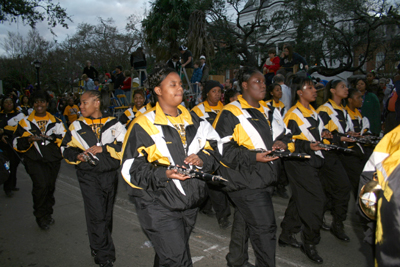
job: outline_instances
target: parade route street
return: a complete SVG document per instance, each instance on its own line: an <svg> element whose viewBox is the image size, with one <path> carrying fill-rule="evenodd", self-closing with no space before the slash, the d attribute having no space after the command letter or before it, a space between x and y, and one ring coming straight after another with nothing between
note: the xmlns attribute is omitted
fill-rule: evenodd
<svg viewBox="0 0 400 267"><path fill-rule="evenodd" d="M63 160L56 185L54 214L55 224L47 231L43 231L37 226L33 214L31 190L32 183L22 164L18 167L17 186L21 189L11 198L7 198L2 190L0 196L0 266L9 267L68 267L72 266L85 267L96 266L90 254L89 243L86 227L82 196L77 179L74 166L66 164ZM129 201L124 181L119 179L118 192L114 210L113 238L116 249L116 259L115 266L153 267L154 252L151 244L143 233L133 205ZM320 255L324 260L323 266L349 266L353 267L367 266L366 259L363 253L370 254L368 247L361 242L362 234L362 228L354 212L354 200L350 200L349 216L345 223L345 230L351 239L349 243L339 241L329 232L321 231L322 238L320 243L317 247ZM191 236L190 243L192 259L195 267L207 267L226 266L225 256L228 252L228 248L230 237L230 229L224 230L219 228L216 218L211 218L199 213L196 226ZM276 261L276 266L316 266L298 249L277 246ZM284 214L288 200L273 196L276 220L278 225L277 239L281 231L279 226ZM254 264L255 260L253 250L249 249L250 261ZM296 238L300 240L300 233ZM326 218L331 221L330 215Z"/></svg>

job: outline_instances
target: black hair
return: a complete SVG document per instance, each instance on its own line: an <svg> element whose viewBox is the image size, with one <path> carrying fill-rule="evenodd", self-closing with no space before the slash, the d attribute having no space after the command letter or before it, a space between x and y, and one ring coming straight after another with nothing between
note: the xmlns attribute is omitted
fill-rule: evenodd
<svg viewBox="0 0 400 267"><path fill-rule="evenodd" d="M268 100L273 99L273 96L271 94L275 87L277 86L281 87L280 84L276 83L272 83L274 84L270 84L267 88L267 93L265 99Z"/></svg>
<svg viewBox="0 0 400 267"><path fill-rule="evenodd" d="M348 91L348 97L346 99L346 105L348 106L349 101L348 100L354 96L357 92L361 93L358 89L354 88L350 88Z"/></svg>
<svg viewBox="0 0 400 267"><path fill-rule="evenodd" d="M35 101L36 100L40 99L41 100L45 100L48 104L50 100L50 98L49 94L45 91L37 91L33 94L32 99L33 104Z"/></svg>
<svg viewBox="0 0 400 267"><path fill-rule="evenodd" d="M235 95L239 93L239 92L233 89L230 89L226 91L224 95L224 105L226 105L230 103L230 98L235 96Z"/></svg>
<svg viewBox="0 0 400 267"><path fill-rule="evenodd" d="M1 108L0 110L3 111L4 111L4 103L6 99L11 99L11 100L13 104L13 111L16 112L17 112L17 108L16 101L13 97L9 96L5 96L7 97L3 97L2 100L1 104Z"/></svg>
<svg viewBox="0 0 400 267"><path fill-rule="evenodd" d="M261 73L258 69L251 67L249 67L245 66L238 71L237 76L237 81L238 79L240 89L243 91L242 84L243 82L247 82L253 74L257 73L257 72Z"/></svg>
<svg viewBox="0 0 400 267"><path fill-rule="evenodd" d="M140 94L146 99L146 97L144 91L141 89L138 89L134 90L132 97L133 99L135 95Z"/></svg>
<svg viewBox="0 0 400 267"><path fill-rule="evenodd" d="M110 105L110 98L108 92L105 90L100 91L96 90L89 90L84 93L85 94L90 94L88 95L100 101L100 110L102 113L107 112Z"/></svg>
<svg viewBox="0 0 400 267"><path fill-rule="evenodd" d="M164 67L159 67L155 69L154 70L151 74L149 74L145 82L146 82L147 86L150 90L151 94L150 101L151 105L154 107L158 101L157 95L154 91L154 88L160 85L162 82L169 74L174 73L178 74L176 70L171 68L166 67L168 66L162 66Z"/></svg>
<svg viewBox="0 0 400 267"><path fill-rule="evenodd" d="M324 103L328 101L328 99L332 99L332 94L330 90L331 88L335 89L340 82L344 82L342 80L338 80L332 80L327 83L324 90Z"/></svg>
<svg viewBox="0 0 400 267"><path fill-rule="evenodd" d="M358 85L356 84L360 81L363 81L366 87L366 92L370 92L370 90L367 82L366 79L362 78L360 78L356 80L355 85L356 86Z"/></svg>
<svg viewBox="0 0 400 267"><path fill-rule="evenodd" d="M296 102L299 98L298 94L297 96L297 91L299 90L303 90L303 87L306 85L312 85L314 84L311 78L310 78L303 76L299 76L295 75L293 78L291 86L292 100L292 105L295 105Z"/></svg>
<svg viewBox="0 0 400 267"><path fill-rule="evenodd" d="M30 101L30 100L28 96L27 95L23 95L21 98L20 102L22 106L24 98L27 98L28 100L28 105Z"/></svg>

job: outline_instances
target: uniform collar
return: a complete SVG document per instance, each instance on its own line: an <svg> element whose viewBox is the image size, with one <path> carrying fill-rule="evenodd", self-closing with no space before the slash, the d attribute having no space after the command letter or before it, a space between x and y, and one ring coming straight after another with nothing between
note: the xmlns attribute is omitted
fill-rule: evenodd
<svg viewBox="0 0 400 267"><path fill-rule="evenodd" d="M213 110L209 104L207 100L203 102L205 110L205 112L212 112ZM217 110L222 110L223 106L222 102L220 101L218 101Z"/></svg>
<svg viewBox="0 0 400 267"><path fill-rule="evenodd" d="M252 106L241 96L243 95L239 95L238 98L239 103L240 103L242 108L245 109L256 108ZM268 108L269 109L267 106L264 101L259 101L260 106L263 106Z"/></svg>
<svg viewBox="0 0 400 267"><path fill-rule="evenodd" d="M155 117L154 124L164 125L168 125L168 120L165 114L160 106L158 102L157 101L155 108ZM177 108L181 111L181 115L182 115L184 120L189 124L193 124L191 116L188 110L181 105L180 104Z"/></svg>
<svg viewBox="0 0 400 267"><path fill-rule="evenodd" d="M54 116L48 112L46 110L46 114L51 122L54 123L56 122L56 120ZM34 109L31 114L28 116L28 120L32 122L34 119L36 111Z"/></svg>
<svg viewBox="0 0 400 267"><path fill-rule="evenodd" d="M337 103L332 100L332 99L328 99L328 101L332 106L334 109L344 110L344 109L343 105L340 105L340 106L336 104Z"/></svg>
<svg viewBox="0 0 400 267"><path fill-rule="evenodd" d="M306 114L313 117L313 115L317 114L314 108L310 105L310 109L305 108L299 101L294 105L304 114Z"/></svg>

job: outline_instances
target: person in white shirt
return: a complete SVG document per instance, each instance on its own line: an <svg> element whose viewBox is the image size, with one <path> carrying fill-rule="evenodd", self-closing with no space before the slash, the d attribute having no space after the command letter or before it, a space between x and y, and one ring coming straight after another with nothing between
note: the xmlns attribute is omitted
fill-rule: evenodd
<svg viewBox="0 0 400 267"><path fill-rule="evenodd" d="M289 110L292 105L291 100L292 100L291 91L290 87L284 84L285 78L282 74L278 74L274 76L274 82L279 84L280 86L281 84L282 92L282 98L280 99L284 104L287 110Z"/></svg>

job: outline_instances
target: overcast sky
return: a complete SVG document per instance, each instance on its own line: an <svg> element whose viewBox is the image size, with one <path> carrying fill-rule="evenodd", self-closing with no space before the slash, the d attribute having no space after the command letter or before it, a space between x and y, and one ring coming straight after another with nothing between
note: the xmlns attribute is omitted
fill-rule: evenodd
<svg viewBox="0 0 400 267"><path fill-rule="evenodd" d="M44 38L48 40L56 39L60 42L64 40L67 35L73 35L76 31L78 24L83 22L95 25L98 23L97 17L108 18L113 18L118 29L123 30L126 24L128 17L132 14L143 15L146 7L148 10L150 6L149 0L60 0L60 5L64 8L66 8L67 14L72 18L73 22L67 22L69 27L68 29L58 26L53 29L57 36L53 36L49 30L46 23L38 23L36 27L37 29ZM25 27L21 21L18 23L14 23L10 24L7 22L0 24L0 41L2 44L8 31L17 32L25 38L30 29L29 25ZM0 55L4 55L4 50L0 45ZM55 4L57 0L52 0Z"/></svg>

